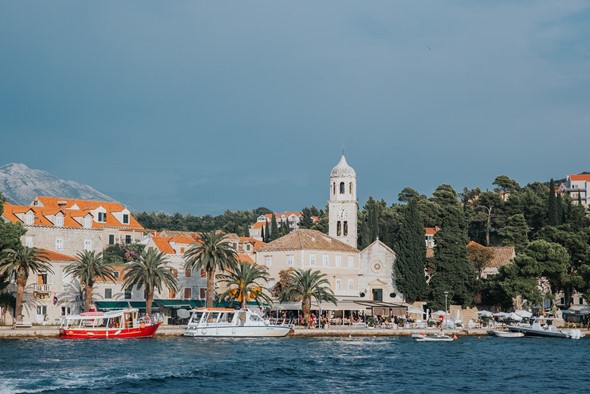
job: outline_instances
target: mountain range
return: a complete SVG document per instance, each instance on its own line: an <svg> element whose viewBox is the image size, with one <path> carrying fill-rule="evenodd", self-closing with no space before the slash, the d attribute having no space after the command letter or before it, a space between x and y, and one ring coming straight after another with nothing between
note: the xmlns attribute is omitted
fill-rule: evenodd
<svg viewBox="0 0 590 394"><path fill-rule="evenodd" d="M0 167L0 191L6 200L12 204L23 205L28 205L34 200L36 196L49 196L87 200L110 201L114 201L112 198L102 193L87 185L74 181L61 179L44 170L31 169L24 164L18 163L12 163Z"/></svg>

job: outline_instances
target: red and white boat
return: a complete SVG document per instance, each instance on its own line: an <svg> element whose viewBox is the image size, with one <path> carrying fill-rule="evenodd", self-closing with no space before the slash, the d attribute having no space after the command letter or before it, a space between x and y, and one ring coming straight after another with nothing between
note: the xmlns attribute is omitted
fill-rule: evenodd
<svg viewBox="0 0 590 394"><path fill-rule="evenodd" d="M113 339L136 338L144 338L153 337L161 323L161 322L152 321L149 317L139 318L139 310L135 308L128 308L119 310L104 312L87 312L76 315L69 315L62 318L62 322L60 328L60 338L69 339Z"/></svg>

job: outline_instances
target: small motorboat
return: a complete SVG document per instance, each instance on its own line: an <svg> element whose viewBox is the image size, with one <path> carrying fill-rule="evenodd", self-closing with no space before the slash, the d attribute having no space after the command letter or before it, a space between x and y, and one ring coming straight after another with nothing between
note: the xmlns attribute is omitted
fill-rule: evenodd
<svg viewBox="0 0 590 394"><path fill-rule="evenodd" d="M524 333L520 332L515 332L500 330L493 330L489 331L490 335L503 338L521 338L525 336Z"/></svg>
<svg viewBox="0 0 590 394"><path fill-rule="evenodd" d="M162 322L158 321L154 321L147 316L143 318L139 318L139 310L135 308L124 309L105 312L87 312L76 315L68 315L63 317L60 328L60 338L67 339L109 339L142 338L153 337Z"/></svg>
<svg viewBox="0 0 590 394"><path fill-rule="evenodd" d="M254 312L249 309L243 309L239 310L227 308L205 308L203 309L193 309L186 331L183 335L193 337L284 337L292 330L291 326L285 325L272 325L268 319L264 319Z"/></svg>
<svg viewBox="0 0 590 394"><path fill-rule="evenodd" d="M522 333L526 336L536 336L560 338L579 339L585 336L579 329L561 330L557 329L554 325L551 324L554 319L555 318L535 317L530 325L513 325L506 327L512 332L518 332Z"/></svg>
<svg viewBox="0 0 590 394"><path fill-rule="evenodd" d="M458 338L455 336L450 336L443 333L439 333L429 334L427 335L422 333L418 333L416 334L412 334L412 338L419 342L448 342L456 340Z"/></svg>

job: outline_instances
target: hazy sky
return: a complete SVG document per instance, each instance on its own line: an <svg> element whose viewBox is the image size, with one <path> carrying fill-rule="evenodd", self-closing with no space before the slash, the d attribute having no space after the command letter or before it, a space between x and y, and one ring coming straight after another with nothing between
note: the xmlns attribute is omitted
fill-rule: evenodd
<svg viewBox="0 0 590 394"><path fill-rule="evenodd" d="M347 160L357 171L359 203L363 206L369 195L393 203L406 185L428 196L441 183L487 189L498 174L507 174L522 184L590 170L590 1L276 1L0 1L0 165L15 161L90 185L135 209L202 214L265 206L276 211L297 210L309 205L324 206L328 198L329 175L345 145Z"/></svg>

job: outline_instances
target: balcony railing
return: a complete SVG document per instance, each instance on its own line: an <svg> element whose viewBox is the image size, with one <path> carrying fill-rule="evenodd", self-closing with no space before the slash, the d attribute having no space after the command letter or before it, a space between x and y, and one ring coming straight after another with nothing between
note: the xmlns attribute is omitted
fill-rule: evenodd
<svg viewBox="0 0 590 394"><path fill-rule="evenodd" d="M38 293L49 293L50 291L50 285L46 284L35 284L33 290Z"/></svg>

